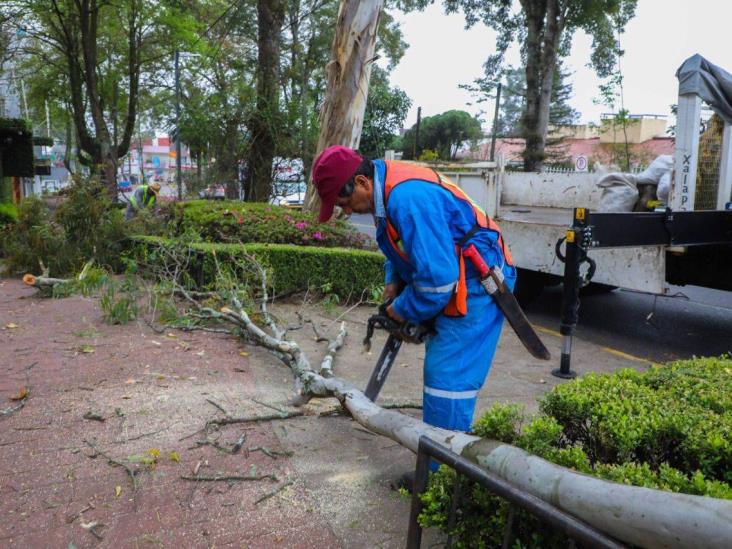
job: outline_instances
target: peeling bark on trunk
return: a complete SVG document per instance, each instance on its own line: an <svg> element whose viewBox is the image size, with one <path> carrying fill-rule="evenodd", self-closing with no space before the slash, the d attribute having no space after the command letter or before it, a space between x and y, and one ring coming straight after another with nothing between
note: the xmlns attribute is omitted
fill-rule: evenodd
<svg viewBox="0 0 732 549"><path fill-rule="evenodd" d="M559 0L522 0L522 6L525 12L527 29L526 46L526 108L523 120L526 143L524 154L524 171L540 171L545 157L546 137L548 129L553 79L557 61L557 52L564 28L566 15L566 7L560 5Z"/></svg>
<svg viewBox="0 0 732 549"><path fill-rule="evenodd" d="M328 76L327 90L320 116L320 131L315 157L324 149L332 145L338 144L357 149L359 145L368 92L371 68L374 57L380 12L383 6L383 0L341 0L335 34L331 52L331 59L326 68ZM309 185L305 201L305 211L317 212L320 204L319 198L312 185Z"/></svg>
<svg viewBox="0 0 732 549"><path fill-rule="evenodd" d="M258 16L258 54L257 77L257 109L248 124L252 137L248 166L247 200L265 202L269 200L272 189L272 165L275 149L275 127L279 109L279 89L281 29L284 21L285 5L284 0L258 0L257 6Z"/></svg>

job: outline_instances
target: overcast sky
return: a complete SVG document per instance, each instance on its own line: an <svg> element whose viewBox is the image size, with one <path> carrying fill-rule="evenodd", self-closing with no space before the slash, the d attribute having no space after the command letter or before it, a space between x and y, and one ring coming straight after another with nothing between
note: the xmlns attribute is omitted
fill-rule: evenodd
<svg viewBox="0 0 732 549"><path fill-rule="evenodd" d="M670 105L677 102L677 83L675 72L685 59L697 53L732 73L732 0L639 0L635 18L630 22L621 38L621 44L626 53L621 60L621 67L625 80L625 107L633 114L670 114ZM477 104L468 92L457 87L482 75L482 66L486 58L495 51L495 33L481 24L465 31L463 14L445 16L441 1L422 12L409 14L395 13L409 47L398 66L391 72L391 82L405 91L414 103L404 125L409 128L416 120L417 107L422 105L422 116L429 116L453 109L462 109L475 114L485 110L484 121L492 119L493 103ZM574 36L572 53L565 65L574 72L571 81L575 90L571 105L581 112L581 122L597 122L606 108L592 103L599 97L598 88L599 80L588 67L591 40L588 36L579 33ZM518 49L509 53L509 61L518 66Z"/></svg>

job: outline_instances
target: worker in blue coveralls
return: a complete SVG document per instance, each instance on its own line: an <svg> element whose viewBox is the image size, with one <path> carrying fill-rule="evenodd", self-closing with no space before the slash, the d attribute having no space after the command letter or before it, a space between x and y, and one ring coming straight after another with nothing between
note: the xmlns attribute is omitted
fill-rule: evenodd
<svg viewBox="0 0 732 549"><path fill-rule="evenodd" d="M397 161L370 160L343 146L333 146L324 150L313 164L313 182L321 199L320 222L328 221L337 205L349 216L352 212L374 214L378 246L386 257L384 300L394 298L386 312L396 321L418 323L433 321L436 333L427 339L424 365L423 420L430 425L452 430L470 431L478 393L489 371L503 323L504 315L480 283L478 273L469 261L463 261L462 250L474 243L487 266L502 268L507 286L513 289L517 273L497 225L458 188L444 176L428 168Z"/></svg>

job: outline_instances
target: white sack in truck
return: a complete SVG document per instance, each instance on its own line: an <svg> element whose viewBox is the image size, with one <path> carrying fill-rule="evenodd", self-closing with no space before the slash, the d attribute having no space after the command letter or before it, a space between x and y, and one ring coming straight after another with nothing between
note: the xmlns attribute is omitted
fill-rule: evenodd
<svg viewBox="0 0 732 549"><path fill-rule="evenodd" d="M600 198L598 212L632 212L639 197L639 193L636 184L636 176L632 174L616 173L610 173L601 177L597 182L597 186L603 189L602 194Z"/></svg>
<svg viewBox="0 0 732 549"><path fill-rule="evenodd" d="M662 176L659 182L657 189L657 195L658 199L664 204L668 204L669 193L670 191L672 170L669 170Z"/></svg>
<svg viewBox="0 0 732 549"><path fill-rule="evenodd" d="M637 184L650 184L659 185L664 175L671 172L674 166L674 157L671 155L660 155L654 159L647 169L637 175Z"/></svg>

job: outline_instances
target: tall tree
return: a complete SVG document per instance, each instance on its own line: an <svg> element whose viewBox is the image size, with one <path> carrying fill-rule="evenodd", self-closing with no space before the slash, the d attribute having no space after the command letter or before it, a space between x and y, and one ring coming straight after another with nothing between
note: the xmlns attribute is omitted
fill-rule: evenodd
<svg viewBox="0 0 732 549"><path fill-rule="evenodd" d="M290 0L284 29L282 67L283 125L278 141L279 154L284 157L302 158L305 177L309 175L316 152L320 128L319 113L323 105L332 46L341 0ZM388 70L394 67L408 46L403 41L400 27L389 12L383 9L378 17L376 47L372 58L388 58ZM387 0L384 4L385 9L398 2Z"/></svg>
<svg viewBox="0 0 732 549"><path fill-rule="evenodd" d="M497 135L507 137L523 137L524 133L522 125L527 104L526 99L526 80L525 69L518 67L508 67L503 72L500 108ZM569 79L570 73L559 63L556 68L553 81L549 115L549 124L554 126L575 124L579 117L579 112L570 105L570 100L573 95L573 88ZM474 93L480 102L495 98L494 92L498 79L493 74L487 74L483 77L475 80L473 84L463 87Z"/></svg>
<svg viewBox="0 0 732 549"><path fill-rule="evenodd" d="M257 80L256 97L256 109L247 124L251 137L248 159L248 179L246 200L269 201L272 188L272 162L274 155L279 113L279 87L281 30L285 15L285 0L258 0L257 5L258 35L258 59L256 75Z"/></svg>
<svg viewBox="0 0 732 549"><path fill-rule="evenodd" d="M257 0L165 0L178 8L164 21L169 33L168 44L181 50L181 72L182 108L180 128L182 142L188 145L199 169L198 183L206 181L223 185L229 198L239 198L241 190L241 167L247 159L251 137L247 124L256 108L257 32ZM154 95L148 112L158 127L175 128L174 111L171 107L174 100L174 83L170 71L162 71L149 83ZM202 162L207 169L204 174Z"/></svg>
<svg viewBox="0 0 732 549"><path fill-rule="evenodd" d="M486 64L486 74L500 74L506 51L515 41L520 44L525 67L526 81L526 108L523 118L523 124L526 143L524 166L528 172L540 169L544 160L554 73L559 59L569 54L572 37L575 31L582 30L593 38L590 60L599 77L607 76L613 70L615 58L615 32L622 32L628 21L634 16L637 0L519 0L519 10L514 9L514 3L508 0L446 0L445 5L448 12L464 11L467 25L471 26L480 21L498 32L497 53L489 58Z"/></svg>
<svg viewBox="0 0 732 549"><path fill-rule="evenodd" d="M380 13L383 6L383 0L341 0L331 52L331 59L327 67L328 80L326 94L320 114L320 131L315 154L331 145L339 144L358 149L367 97L371 68L373 64ZM319 207L319 198L310 185L304 206L307 211L316 211Z"/></svg>
<svg viewBox="0 0 732 549"><path fill-rule="evenodd" d="M390 87L387 72L376 65L372 71L368 98L366 106L359 150L365 156L371 158L383 157L385 150L393 146L392 144L396 138L411 105L411 101L403 90Z"/></svg>
<svg viewBox="0 0 732 549"><path fill-rule="evenodd" d="M111 196L116 197L116 172L118 159L127 153L135 126L142 68L147 59L144 54L145 48L156 41L154 9L142 0L122 0L114 3L103 0L9 0L2 9L13 10L22 17L16 23L26 30L25 52L39 67L48 64L56 68L65 85L65 95L71 114L82 161L101 173Z"/></svg>
<svg viewBox="0 0 732 549"><path fill-rule="evenodd" d="M428 150L436 152L441 159L452 160L456 157L456 153L464 143L478 139L482 136L480 120L464 111L458 110L452 110L435 116L423 118L420 125L420 135L418 147L416 147L416 157L419 158L423 151ZM416 124L406 132L403 139L403 154L405 159L412 159L416 134Z"/></svg>

